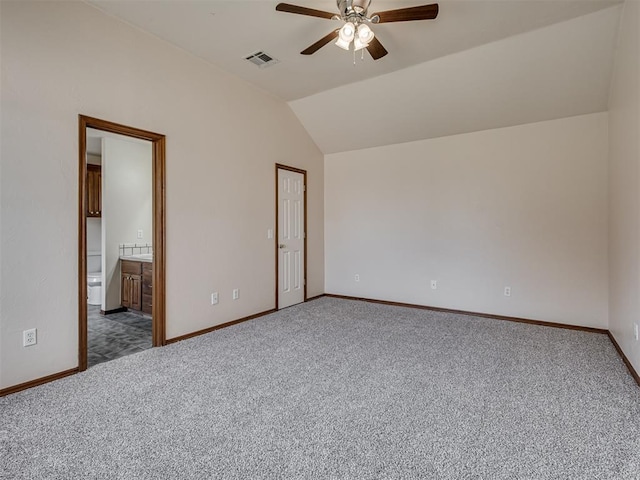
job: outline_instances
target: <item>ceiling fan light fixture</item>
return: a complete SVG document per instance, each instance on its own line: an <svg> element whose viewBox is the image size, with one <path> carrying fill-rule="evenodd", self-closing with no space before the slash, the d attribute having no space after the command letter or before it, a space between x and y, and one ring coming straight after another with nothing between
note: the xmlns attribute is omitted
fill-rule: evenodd
<svg viewBox="0 0 640 480"><path fill-rule="evenodd" d="M335 45L343 49L348 51L350 48L350 44L351 42L344 41L343 39L339 38L338 39L335 43Z"/></svg>
<svg viewBox="0 0 640 480"><path fill-rule="evenodd" d="M335 43L337 46L345 50L349 50L351 42L352 42L355 36L356 31L355 27L352 23L348 22L343 25L339 31L338 39Z"/></svg>
<svg viewBox="0 0 640 480"><path fill-rule="evenodd" d="M361 42L368 43L372 40L373 40L373 30L370 29L368 24L362 23L358 26L358 38L359 38Z"/></svg>
<svg viewBox="0 0 640 480"><path fill-rule="evenodd" d="M358 51L364 48L368 47L369 44L367 43L362 42L359 37L360 36L356 36L354 39L354 51Z"/></svg>
<svg viewBox="0 0 640 480"><path fill-rule="evenodd" d="M356 39L358 39L361 43L365 44L369 44L373 40L374 36L374 33L367 24L361 24L358 26Z"/></svg>
<svg viewBox="0 0 640 480"><path fill-rule="evenodd" d="M346 22L341 28L339 32L339 37L344 40L349 42L352 41L355 35L356 31L355 25L354 24L350 22Z"/></svg>

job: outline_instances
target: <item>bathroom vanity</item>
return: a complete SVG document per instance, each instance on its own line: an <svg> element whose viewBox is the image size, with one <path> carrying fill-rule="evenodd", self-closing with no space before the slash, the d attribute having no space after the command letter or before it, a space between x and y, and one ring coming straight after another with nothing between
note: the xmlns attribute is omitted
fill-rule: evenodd
<svg viewBox="0 0 640 480"><path fill-rule="evenodd" d="M153 272L153 265L151 255L120 256L121 270L121 305L132 310L140 311L147 314L152 314L153 296L152 292Z"/></svg>

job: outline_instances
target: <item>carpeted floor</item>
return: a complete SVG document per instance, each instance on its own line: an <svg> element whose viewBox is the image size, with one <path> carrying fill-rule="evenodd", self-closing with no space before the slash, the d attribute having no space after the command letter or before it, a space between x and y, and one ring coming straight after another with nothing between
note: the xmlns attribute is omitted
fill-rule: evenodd
<svg viewBox="0 0 640 480"><path fill-rule="evenodd" d="M589 479L640 479L640 391L605 335L328 298L321 299L162 348L152 349L95 366L83 373L0 399L0 476L7 479L155 479L262 478Z"/></svg>

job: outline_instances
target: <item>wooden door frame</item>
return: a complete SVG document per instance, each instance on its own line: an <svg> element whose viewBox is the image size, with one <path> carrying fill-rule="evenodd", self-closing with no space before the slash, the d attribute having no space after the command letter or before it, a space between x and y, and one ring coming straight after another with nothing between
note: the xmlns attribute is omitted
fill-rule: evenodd
<svg viewBox="0 0 640 480"><path fill-rule="evenodd" d="M275 278L276 282L275 287L275 309L279 310L279 220L279 193L278 170L280 169L293 172L298 173L303 175L304 223L304 251L303 266L304 270L303 275L304 296L303 301L307 302L307 239L308 235L307 228L307 171L302 169L281 164L275 163L275 217L276 221L275 232Z"/></svg>
<svg viewBox="0 0 640 480"><path fill-rule="evenodd" d="M87 350L88 346L87 331L87 267L86 206L87 191L86 176L87 172L86 161L86 130L89 128L122 135L152 142L153 189L152 193L153 213L153 290L152 323L152 343L154 347L166 345L166 213L166 167L165 135L155 133L79 114L79 189L78 272L79 342L78 371L85 371L88 365Z"/></svg>

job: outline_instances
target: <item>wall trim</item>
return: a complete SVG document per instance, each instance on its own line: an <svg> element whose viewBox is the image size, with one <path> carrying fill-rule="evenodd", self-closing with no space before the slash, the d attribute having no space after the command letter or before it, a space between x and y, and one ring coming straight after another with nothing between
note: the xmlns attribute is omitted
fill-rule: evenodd
<svg viewBox="0 0 640 480"><path fill-rule="evenodd" d="M325 297L366 302L387 305L465 315L470 316L550 327L582 331L607 335L632 376L640 388L640 376L621 349L610 330L563 324L537 320L452 309L384 300L325 293L306 299L305 303ZM218 330L277 312L277 308L264 311L235 320L166 340L166 344L174 343ZM17 385L0 389L0 397L11 394L69 376L79 372L78 367Z"/></svg>
<svg viewBox="0 0 640 480"><path fill-rule="evenodd" d="M615 338L610 330L606 333L628 369L631 375L634 379L640 388L640 376L626 356L620 347Z"/></svg>
<svg viewBox="0 0 640 480"><path fill-rule="evenodd" d="M166 340L166 344L170 344L178 342L201 335L205 334L224 328L244 322L267 315L273 313L278 310L274 308L238 319L196 331Z"/></svg>
<svg viewBox="0 0 640 480"><path fill-rule="evenodd" d="M2 389L0 389L0 397L8 395L37 386L72 375L78 373L79 369L77 367L72 369L67 370L29 381L16 385Z"/></svg>
<svg viewBox="0 0 640 480"><path fill-rule="evenodd" d="M632 376L640 388L640 376L626 356L615 339L610 330L591 327L580 326L544 321L514 317L458 310L414 304L358 297L334 294L325 294L314 298L324 296L334 298L359 301L411 308L473 316L484 318L530 324L556 328L575 330L607 335Z"/></svg>
<svg viewBox="0 0 640 480"><path fill-rule="evenodd" d="M305 300L305 303L308 302L319 299L326 296L325 294L321 294L319 295L315 295L317 296L310 297Z"/></svg>
<svg viewBox="0 0 640 480"><path fill-rule="evenodd" d="M565 324L538 320L476 312L460 310L406 303L342 295L332 294L324 294L328 297L352 300L356 300L387 305L413 308L434 311L480 317L484 318L531 324L556 328L569 329L601 334L607 334L608 330L604 329Z"/></svg>
<svg viewBox="0 0 640 480"><path fill-rule="evenodd" d="M235 320L194 332L170 339L166 339L166 344L176 343L183 340L204 334L257 318L273 313L278 311L274 308ZM57 373L3 389L0 389L0 397L53 381L75 374L79 372L79 368L72 369ZM307 302L315 300L325 296L325 294L321 294L304 300Z"/></svg>
<svg viewBox="0 0 640 480"><path fill-rule="evenodd" d="M100 312L101 315L108 315L117 313L126 312L128 309L125 307L120 307L118 308L113 309L109 310L105 310L107 311L101 309Z"/></svg>
<svg viewBox="0 0 640 480"><path fill-rule="evenodd" d="M174 343L201 335L209 333L213 331L261 317L279 311L276 308L268 310L235 320L204 329L189 333L181 336L169 339L165 342L168 344ZM306 299L304 303L319 299L325 296L325 294L321 294Z"/></svg>

